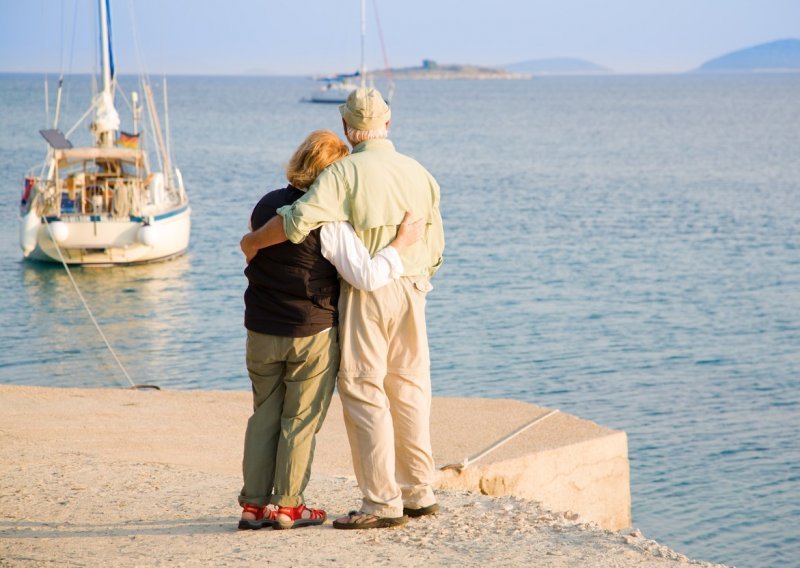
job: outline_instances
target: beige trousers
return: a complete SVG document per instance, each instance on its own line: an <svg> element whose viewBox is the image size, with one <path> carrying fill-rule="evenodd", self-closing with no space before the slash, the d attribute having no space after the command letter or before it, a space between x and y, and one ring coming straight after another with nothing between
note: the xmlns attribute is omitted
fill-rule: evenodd
<svg viewBox="0 0 800 568"><path fill-rule="evenodd" d="M271 503L286 507L295 507L304 503L303 492L309 480L315 445L315 437L322 425L332 397L339 360L339 350L336 327L308 337L289 337L270 335L248 331L246 353L248 370L252 385L254 410L246 428L243 461L243 487L239 496L239 502L261 506Z"/></svg>
<svg viewBox="0 0 800 568"><path fill-rule="evenodd" d="M430 438L430 417L431 397L430 364L425 318L426 293L432 288L427 278L401 278L373 292L363 292L343 283L339 302L341 361L338 377L338 388L343 407L344 420L350 444L356 478L363 494L362 511L383 517L400 517L403 507L415 508L426 507L436 502L431 486L435 471Z"/></svg>

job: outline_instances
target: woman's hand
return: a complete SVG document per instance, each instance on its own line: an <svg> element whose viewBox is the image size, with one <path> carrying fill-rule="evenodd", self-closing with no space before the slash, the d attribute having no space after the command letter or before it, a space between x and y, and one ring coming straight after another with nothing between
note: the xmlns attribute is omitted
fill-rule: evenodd
<svg viewBox="0 0 800 568"><path fill-rule="evenodd" d="M240 242L240 247L246 258L247 265L253 259L258 252L259 248L253 244L252 231L243 236Z"/></svg>
<svg viewBox="0 0 800 568"><path fill-rule="evenodd" d="M393 247L399 252L402 252L404 249L420 240L424 232L426 225L425 220L422 218L412 222L412 212L406 212L402 221L399 227L398 232L395 238L389 245Z"/></svg>

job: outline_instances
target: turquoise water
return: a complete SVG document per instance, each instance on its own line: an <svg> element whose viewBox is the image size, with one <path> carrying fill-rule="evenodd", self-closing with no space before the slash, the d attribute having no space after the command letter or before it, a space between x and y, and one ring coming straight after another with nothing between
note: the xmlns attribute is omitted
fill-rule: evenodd
<svg viewBox="0 0 800 568"><path fill-rule="evenodd" d="M520 82L401 82L394 101L392 137L399 149L420 159L440 181L447 242L445 261L428 304L435 395L515 398L554 408L624 430L629 434L634 524L650 536L692 557L744 566L786 566L800 559L800 159L800 76L785 75L551 78ZM242 321L243 261L237 246L252 207L264 192L282 185L282 167L297 143L313 128L341 128L336 107L298 103L312 88L310 80L285 78L173 78L169 84L173 150L192 200L194 226L190 254L171 262L141 267L73 270L79 286L134 380L176 389L247 389ZM40 161L44 145L35 130L46 126L41 76L0 76L0 184L5 205L0 208L0 383L124 387L127 383L102 345L61 268L21 262L17 241L16 203L25 170ZM67 127L85 111L84 80L71 83L64 100Z"/></svg>

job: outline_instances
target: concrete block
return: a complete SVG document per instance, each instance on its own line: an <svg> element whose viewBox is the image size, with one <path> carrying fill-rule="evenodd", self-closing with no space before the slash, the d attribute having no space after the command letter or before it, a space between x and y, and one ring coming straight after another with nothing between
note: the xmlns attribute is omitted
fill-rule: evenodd
<svg viewBox="0 0 800 568"><path fill-rule="evenodd" d="M567 513L571 519L576 513L581 521L597 523L602 528L616 530L630 526L630 478L626 434L559 412L535 424L493 451L463 469L448 469L439 472L437 483L439 488L471 490L494 496L511 495L531 499L554 511ZM436 398L434 404L432 427L435 456L440 465L463 463L464 458L477 455L503 438L534 420L547 414L549 409L512 400L456 399Z"/></svg>

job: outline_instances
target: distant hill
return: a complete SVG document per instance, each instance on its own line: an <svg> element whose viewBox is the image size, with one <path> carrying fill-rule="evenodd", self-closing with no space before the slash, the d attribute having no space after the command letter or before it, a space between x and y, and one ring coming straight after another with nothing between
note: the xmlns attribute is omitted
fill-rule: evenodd
<svg viewBox="0 0 800 568"><path fill-rule="evenodd" d="M791 71L800 72L800 39L785 39L762 44L732 52L710 60L701 65L696 71L703 72L738 72Z"/></svg>
<svg viewBox="0 0 800 568"><path fill-rule="evenodd" d="M557 74L572 75L597 74L610 73L611 70L586 60L571 58L550 58L548 59L539 59L531 60L505 65L504 68L512 72L519 73L526 73L536 75L553 75Z"/></svg>

